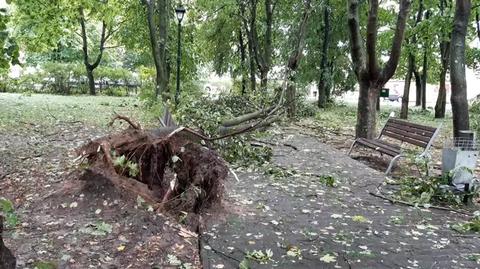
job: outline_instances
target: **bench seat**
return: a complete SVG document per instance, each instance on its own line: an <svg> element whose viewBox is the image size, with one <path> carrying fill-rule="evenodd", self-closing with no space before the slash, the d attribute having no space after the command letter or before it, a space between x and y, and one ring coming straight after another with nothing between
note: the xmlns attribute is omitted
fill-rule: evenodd
<svg viewBox="0 0 480 269"><path fill-rule="evenodd" d="M400 146L394 145L386 142L386 141L378 139L372 139L358 138L357 143L369 148L370 148L382 153L393 157L398 155L402 152Z"/></svg>

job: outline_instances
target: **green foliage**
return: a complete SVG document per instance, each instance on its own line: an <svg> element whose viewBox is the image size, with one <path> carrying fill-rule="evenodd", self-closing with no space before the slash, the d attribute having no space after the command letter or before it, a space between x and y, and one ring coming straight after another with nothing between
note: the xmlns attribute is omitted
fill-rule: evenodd
<svg viewBox="0 0 480 269"><path fill-rule="evenodd" d="M34 269L57 269L58 267L56 263L52 261L37 261L33 263Z"/></svg>
<svg viewBox="0 0 480 269"><path fill-rule="evenodd" d="M321 182L327 186L330 187L336 187L338 183L337 184L337 180L334 176L330 175L323 175L319 177L320 182Z"/></svg>
<svg viewBox="0 0 480 269"><path fill-rule="evenodd" d="M457 224L451 225L451 228L456 231L462 233L470 233L468 232L479 233L480 231L480 218L478 210L476 213L475 211L475 216L470 220L466 222Z"/></svg>
<svg viewBox="0 0 480 269"><path fill-rule="evenodd" d="M254 105L248 101L245 97L236 95L222 95L216 100L212 100L204 96L198 95L189 95L184 97L180 105L174 113L174 117L180 125L201 129L207 136L214 137L218 135L218 128L223 120L232 118L236 115L240 115L249 112L246 108L252 107L253 111ZM248 138L253 134L245 134L245 135L233 137L216 141L214 145L228 162L233 162L245 166L261 164L269 161L272 155L270 147L254 147L248 142Z"/></svg>
<svg viewBox="0 0 480 269"><path fill-rule="evenodd" d="M297 108L296 115L299 117L311 117L315 116L318 111L318 106L317 108L316 103L310 102L306 100L303 100L297 103Z"/></svg>
<svg viewBox="0 0 480 269"><path fill-rule="evenodd" d="M15 227L18 223L18 217L15 212L15 209L13 204L10 200L0 197L0 215L4 216L5 220L5 224L7 228L11 228Z"/></svg>
<svg viewBox="0 0 480 269"><path fill-rule="evenodd" d="M139 171L139 169L138 164L130 160L127 160L125 156L123 155L122 155L118 157L114 157L113 163L115 167L121 170L122 172L126 170L127 171L129 176L131 177L135 177L138 175ZM114 154L113 154L114 156L116 155Z"/></svg>
<svg viewBox="0 0 480 269"><path fill-rule="evenodd" d="M264 250L266 251L258 250L248 251L245 256L245 259L255 261L261 264L266 264L271 261L273 261L273 253L270 249Z"/></svg>
<svg viewBox="0 0 480 269"><path fill-rule="evenodd" d="M0 56L1 54L0 61L0 73L4 73L7 71L11 64L20 64L19 59L20 54L19 53L19 47L16 41L12 36L12 35L7 27L8 23L10 19L10 16L5 8L0 8Z"/></svg>
<svg viewBox="0 0 480 269"><path fill-rule="evenodd" d="M470 111L470 117L471 117L470 121L472 126L471 125L472 130L474 130L478 133L476 134L480 134L480 100L476 100L471 106Z"/></svg>
<svg viewBox="0 0 480 269"><path fill-rule="evenodd" d="M442 203L460 205L461 201L460 197L456 195L449 189L441 188L442 185L448 185L449 181L448 178L435 176L435 177L420 178L414 177L403 177L400 182L401 188L395 195L398 199L412 203L422 205L434 203Z"/></svg>

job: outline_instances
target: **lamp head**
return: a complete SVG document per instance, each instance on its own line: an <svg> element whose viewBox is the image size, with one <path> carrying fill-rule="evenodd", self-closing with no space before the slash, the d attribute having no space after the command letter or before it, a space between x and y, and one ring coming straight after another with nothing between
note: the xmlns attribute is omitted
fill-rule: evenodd
<svg viewBox="0 0 480 269"><path fill-rule="evenodd" d="M184 16L185 12L186 14L186 9L182 6L180 6L176 8L175 11L178 21L181 22L183 20Z"/></svg>

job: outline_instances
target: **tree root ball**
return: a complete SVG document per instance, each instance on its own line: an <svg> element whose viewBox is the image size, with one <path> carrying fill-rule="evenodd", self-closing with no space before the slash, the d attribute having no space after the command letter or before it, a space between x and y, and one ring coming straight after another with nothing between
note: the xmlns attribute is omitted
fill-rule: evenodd
<svg viewBox="0 0 480 269"><path fill-rule="evenodd" d="M140 129L139 125L130 123L131 127L117 134L107 136L91 141L79 148L77 152L83 164L87 164L86 172L82 178L87 180L96 178L91 173L107 178L111 183L129 193L140 196L156 208L162 208L173 211L184 211L198 213L216 204L220 203L224 192L224 182L228 175L228 169L226 163L216 151L202 145L201 140L190 132L183 131L182 127L178 128L167 127L148 131Z"/></svg>

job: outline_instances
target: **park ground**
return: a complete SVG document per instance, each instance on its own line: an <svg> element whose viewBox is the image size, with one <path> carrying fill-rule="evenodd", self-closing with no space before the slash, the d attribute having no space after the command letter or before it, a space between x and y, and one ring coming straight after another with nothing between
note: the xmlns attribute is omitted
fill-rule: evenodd
<svg viewBox="0 0 480 269"><path fill-rule="evenodd" d="M391 193L397 187L382 172L386 165L386 159L366 151L359 151L351 158L345 154L354 138L355 109L347 105L319 111L314 116L291 123L282 123L268 130L268 139L273 148L273 163L282 176L268 175L252 167L235 168L238 180L230 176L224 204L204 216L204 225L197 231L190 231L188 226L178 225L178 216L153 213L145 202L115 189L107 183L78 180L74 150L87 141L120 129L126 126L106 127L114 113L124 114L141 122L147 127L157 126L156 115L145 112L140 101L135 98L0 94L0 194L13 201L20 221L18 227L8 231L6 241L17 257L19 268L160 268L239 268L272 268L480 268L480 243L476 235L459 234L449 227L470 219L467 215L448 211L394 204L372 195L373 192ZM443 131L433 149L434 165L438 172L441 146L449 133L450 119L434 121L429 113L413 111L412 121L434 126L442 124ZM379 127L388 117L391 109L386 106L380 116ZM396 173L417 173L414 169L397 169ZM402 166L409 167L408 159Z"/></svg>

